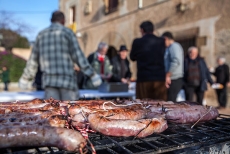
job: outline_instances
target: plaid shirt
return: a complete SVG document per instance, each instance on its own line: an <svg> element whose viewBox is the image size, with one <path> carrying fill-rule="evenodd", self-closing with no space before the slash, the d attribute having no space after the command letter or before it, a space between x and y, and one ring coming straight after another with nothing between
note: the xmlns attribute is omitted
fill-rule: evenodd
<svg viewBox="0 0 230 154"><path fill-rule="evenodd" d="M52 23L51 26L45 29L38 34L37 38L30 57L27 63L23 73L22 78L28 80L33 80L37 71L38 65L40 65L41 70L43 73L42 80L42 84L43 88L47 87L51 87L64 88L74 90L78 89L76 75L74 69L74 62L80 67L82 72L88 76L92 76L94 73L94 71L88 62L78 44L75 34L69 29L65 27L58 23Z"/></svg>

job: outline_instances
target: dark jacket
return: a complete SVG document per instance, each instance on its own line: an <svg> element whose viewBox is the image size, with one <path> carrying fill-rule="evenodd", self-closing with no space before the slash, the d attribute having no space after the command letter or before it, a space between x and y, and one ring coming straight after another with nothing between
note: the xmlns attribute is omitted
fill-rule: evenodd
<svg viewBox="0 0 230 154"><path fill-rule="evenodd" d="M5 83L9 83L10 81L9 70L5 70L7 71L3 71L2 74L2 81Z"/></svg>
<svg viewBox="0 0 230 154"><path fill-rule="evenodd" d="M200 77L200 87L199 85L200 91L206 91L207 89L207 81L211 84L213 84L213 79L212 81L211 75L203 58L199 57L197 58L199 59L197 59L199 63ZM188 73L188 67L190 59L187 57L185 58L184 67L184 77L185 85L186 85Z"/></svg>
<svg viewBox="0 0 230 154"><path fill-rule="evenodd" d="M215 70L214 74L216 78L216 83L220 83L224 85L225 86L229 81L229 69L228 65L224 64L222 65L217 67Z"/></svg>
<svg viewBox="0 0 230 154"><path fill-rule="evenodd" d="M112 60L111 62L113 66L112 71L113 76L112 77L110 80L112 82L121 82L121 64L120 66L121 61L120 63L121 59L119 55L117 56L115 56ZM130 72L129 62L127 58L125 60L125 64L126 70L127 70L124 78L131 78L131 70Z"/></svg>
<svg viewBox="0 0 230 154"><path fill-rule="evenodd" d="M147 34L142 37L143 38L138 38L133 41L132 47L130 55L130 59L133 61L137 61L137 82L154 81L164 81L165 79L165 75L164 58L165 48L164 39L156 36L152 34Z"/></svg>

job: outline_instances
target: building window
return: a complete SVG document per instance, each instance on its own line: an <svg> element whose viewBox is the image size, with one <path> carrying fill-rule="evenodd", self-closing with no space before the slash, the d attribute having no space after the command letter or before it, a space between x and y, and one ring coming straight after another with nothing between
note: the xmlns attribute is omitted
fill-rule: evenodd
<svg viewBox="0 0 230 154"><path fill-rule="evenodd" d="M71 7L70 8L70 18L69 19L70 23L68 24L72 24L75 23L76 19L76 8L77 7L73 6Z"/></svg>
<svg viewBox="0 0 230 154"><path fill-rule="evenodd" d="M105 13L108 14L113 12L117 10L119 5L119 0L104 0L105 6Z"/></svg>
<svg viewBox="0 0 230 154"><path fill-rule="evenodd" d="M76 15L76 7L75 6L71 6L69 10L69 22L68 26L75 34L77 30Z"/></svg>

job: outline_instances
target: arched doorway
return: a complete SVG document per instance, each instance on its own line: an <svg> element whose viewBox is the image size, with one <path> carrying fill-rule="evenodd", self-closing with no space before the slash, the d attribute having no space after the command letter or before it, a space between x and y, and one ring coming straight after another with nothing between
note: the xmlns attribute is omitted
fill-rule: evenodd
<svg viewBox="0 0 230 154"><path fill-rule="evenodd" d="M113 57L117 55L118 54L118 50L113 46L109 46L107 53L107 55L110 60L111 61Z"/></svg>
<svg viewBox="0 0 230 154"><path fill-rule="evenodd" d="M120 45L126 45L125 39L123 37L120 33L116 32L110 32L106 34L101 41L107 43L109 45L109 49L108 50L107 55L111 61L112 57L113 57L117 55Z"/></svg>

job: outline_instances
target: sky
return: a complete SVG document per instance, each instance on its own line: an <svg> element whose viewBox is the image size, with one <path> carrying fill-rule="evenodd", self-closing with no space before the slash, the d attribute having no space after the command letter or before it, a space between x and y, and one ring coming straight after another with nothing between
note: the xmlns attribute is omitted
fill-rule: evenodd
<svg viewBox="0 0 230 154"><path fill-rule="evenodd" d="M42 30L50 25L50 21L51 15L53 11L58 10L59 4L58 5L59 0L0 0L0 11L4 11L8 12L12 14L14 20L18 20L26 24L31 27L32 30L28 33L21 34L25 36L29 39L29 41L33 41L35 40L38 33L38 32Z"/></svg>

